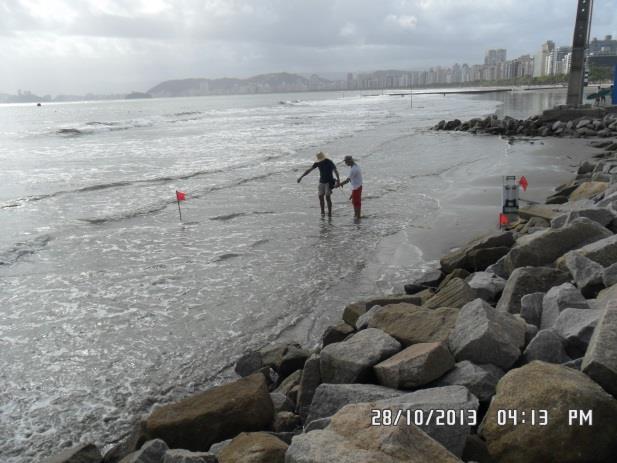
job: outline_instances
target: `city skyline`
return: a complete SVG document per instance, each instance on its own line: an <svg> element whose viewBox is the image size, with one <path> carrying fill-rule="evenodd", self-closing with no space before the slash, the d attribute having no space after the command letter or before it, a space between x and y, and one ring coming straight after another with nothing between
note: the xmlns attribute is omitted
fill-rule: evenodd
<svg viewBox="0 0 617 463"><path fill-rule="evenodd" d="M165 0L45 0L0 0L0 59L6 72L0 73L0 92L14 93L20 88L42 94L83 93L122 93L149 88L165 80L194 76L211 78L229 76L243 77L281 71L305 75L313 73L326 76L344 72L360 73L380 69L420 70L449 63L483 63L485 48L506 49L511 57L534 51L537 44L550 39L565 45L571 42L577 0L500 0L386 0L379 2L364 0L301 1L265 0L258 5L248 0L187 0L181 4ZM596 35L617 34L617 0L596 0L591 33Z"/></svg>
<svg viewBox="0 0 617 463"><path fill-rule="evenodd" d="M509 60L507 49L485 49L483 64L455 63L449 66L441 65L418 71L406 70L379 70L358 73L346 72L344 78L328 80L316 73L306 76L301 80L294 78L294 74L283 72L267 74L271 79L260 79L261 75L245 79L232 78L212 79L190 77L162 82L147 91L154 97L195 96L225 94L329 90L365 90L428 87L436 85L464 84L480 82L521 79L568 74L571 56L571 47L558 45L551 39L536 47L536 53L531 52ZM588 52L589 56L602 56L610 59L617 65L617 40L610 35L600 38L591 38ZM0 93L0 102L37 101L41 97L26 90L18 89L18 99ZM55 101L70 101L84 97L57 95ZM184 86L173 85L170 89L164 85L169 82L185 82ZM88 94L84 99L95 99L103 95ZM42 101L54 101L52 95L45 95ZM108 96L121 98L125 95L112 94ZM221 86L220 81L228 87Z"/></svg>

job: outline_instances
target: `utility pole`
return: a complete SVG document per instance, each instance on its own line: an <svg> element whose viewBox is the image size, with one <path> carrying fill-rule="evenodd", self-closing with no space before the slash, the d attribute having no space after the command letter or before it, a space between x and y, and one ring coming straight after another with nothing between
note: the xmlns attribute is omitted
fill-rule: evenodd
<svg viewBox="0 0 617 463"><path fill-rule="evenodd" d="M592 14L593 0L578 0L576 20L573 38L571 66L569 78L567 101L567 105L577 106L581 106L583 99L583 84L585 65L585 52L588 45Z"/></svg>

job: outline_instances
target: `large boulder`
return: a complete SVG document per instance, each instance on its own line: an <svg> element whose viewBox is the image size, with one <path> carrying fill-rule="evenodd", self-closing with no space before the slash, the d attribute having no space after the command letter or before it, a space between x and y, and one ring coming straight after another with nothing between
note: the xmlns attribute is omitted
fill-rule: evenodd
<svg viewBox="0 0 617 463"><path fill-rule="evenodd" d="M404 285L404 289L407 294L415 294L428 288L436 288L439 283L443 279L444 275L439 269L435 269L426 271L423 275L416 279L412 282L408 284Z"/></svg>
<svg viewBox="0 0 617 463"><path fill-rule="evenodd" d="M433 310L409 304L397 304L385 307L374 315L368 323L369 327L380 329L397 339L402 345L407 346L417 343L445 341L454 327L459 310L454 308L439 308Z"/></svg>
<svg viewBox="0 0 617 463"><path fill-rule="evenodd" d="M512 272L517 268L527 266L541 266L550 264L567 252L576 249L593 242L612 236L612 232L601 225L582 216L562 228L542 230L532 234L521 237L506 256L504 262L505 267L508 272Z"/></svg>
<svg viewBox="0 0 617 463"><path fill-rule="evenodd" d="M480 434L485 438L490 454L496 461L517 463L548 462L570 463L591 462L606 463L613 462L617 451L617 401L581 372L562 366L536 361L521 368L515 369L506 374L497 385L497 390L480 428ZM570 410L593 411L593 426L576 422L569 424Z"/></svg>
<svg viewBox="0 0 617 463"><path fill-rule="evenodd" d="M217 457L213 454L209 452L192 452L181 449L171 449L166 452L162 461L162 463L218 463Z"/></svg>
<svg viewBox="0 0 617 463"><path fill-rule="evenodd" d="M412 423L416 424L431 437L440 443L455 455L461 456L472 425L475 424L475 415L479 406L478 399L466 388L459 385L424 389L409 393L395 398L377 401L373 409L390 410L393 417L400 413L405 418L408 412ZM442 415L448 413L457 417L456 421L443 425L448 419Z"/></svg>
<svg viewBox="0 0 617 463"><path fill-rule="evenodd" d="M605 267L617 262L617 235L613 235L608 237L583 246L570 252L571 253L576 253L588 258L597 263ZM556 263L557 267L564 270L566 269L566 263L565 261L567 254L557 260Z"/></svg>
<svg viewBox="0 0 617 463"><path fill-rule="evenodd" d="M320 365L320 354L313 354L306 362L302 374L300 382L300 387L298 392L297 409L298 414L302 417L305 418L308 413L315 391L321 382Z"/></svg>
<svg viewBox="0 0 617 463"><path fill-rule="evenodd" d="M441 376L454 366L454 359L444 343L419 343L406 348L397 354L375 365L374 370L380 384L394 389L410 389L425 385Z"/></svg>
<svg viewBox="0 0 617 463"><path fill-rule="evenodd" d="M534 292L523 296L520 300L521 307L520 312L521 317L529 324L539 327L541 323L542 307L543 300L545 293L543 292Z"/></svg>
<svg viewBox="0 0 617 463"><path fill-rule="evenodd" d="M327 428L300 435L294 437L286 455L286 463L436 463L455 463L461 461L416 426L408 425L402 420L395 425L374 426L368 417L373 415L374 403L348 405L333 416Z"/></svg>
<svg viewBox="0 0 617 463"><path fill-rule="evenodd" d="M435 382L435 386L448 386L457 385L464 386L475 396L481 401L489 401L495 393L496 386L501 377L505 374L503 370L493 365L487 364L481 365L477 365L469 361L465 360L455 364L454 368L445 375Z"/></svg>
<svg viewBox="0 0 617 463"><path fill-rule="evenodd" d="M357 321L360 316L376 305L381 306L385 306L393 304L406 303L418 305L422 304L422 297L416 294L412 295L406 294L400 295L380 296L353 303L345 307L342 318L344 322L352 326L355 326Z"/></svg>
<svg viewBox="0 0 617 463"><path fill-rule="evenodd" d="M130 432L123 438L109 449L108 449L103 458L102 463L117 463L126 456L138 450L147 439L146 434L146 423L144 418L136 422Z"/></svg>
<svg viewBox="0 0 617 463"><path fill-rule="evenodd" d="M259 350L246 352L236 363L235 370L238 375L245 377L259 371L263 368L272 368L279 376L280 380L285 378L295 371L302 368L304 363L310 354L296 343L283 344L281 343L267 346Z"/></svg>
<svg viewBox="0 0 617 463"><path fill-rule="evenodd" d="M98 449L94 444L86 444L64 450L57 454L41 461L44 463L101 463L102 459L102 455Z"/></svg>
<svg viewBox="0 0 617 463"><path fill-rule="evenodd" d="M395 339L381 330L374 328L368 328L359 332L344 342L330 344L322 349L320 353L320 372L322 383L346 383L363 382L372 379L372 367L376 364L401 350L401 344Z"/></svg>
<svg viewBox="0 0 617 463"><path fill-rule="evenodd" d="M476 297L473 291L465 281L459 278L454 278L445 286L439 290L438 290L436 294L425 302L422 306L431 309L443 307L459 308L472 300Z"/></svg>
<svg viewBox="0 0 617 463"><path fill-rule="evenodd" d="M327 327L322 336L322 347L336 342L340 342L344 341L347 337L355 332L354 326L351 326L345 322L342 322L334 326Z"/></svg>
<svg viewBox="0 0 617 463"><path fill-rule="evenodd" d="M592 302L593 300L589 301L593 308L599 309L603 309L607 307L612 301L617 299L617 284L610 287L606 288L599 293L596 298L594 302Z"/></svg>
<svg viewBox="0 0 617 463"><path fill-rule="evenodd" d="M159 439L153 439L143 444L140 450L132 453L120 460L120 463L159 463L163 461L165 455L169 448L163 440Z"/></svg>
<svg viewBox="0 0 617 463"><path fill-rule="evenodd" d="M512 313L519 313L521 308L521 298L528 294L538 292L545 292L554 286L564 283L570 280L569 273L547 267L523 267L515 269L508 279L497 306L497 310Z"/></svg>
<svg viewBox="0 0 617 463"><path fill-rule="evenodd" d="M449 338L449 346L457 361L467 360L479 364L492 364L504 369L510 368L519 357L525 342L526 323L508 313L497 311L481 299L477 299L462 307L454 329Z"/></svg>
<svg viewBox="0 0 617 463"><path fill-rule="evenodd" d="M594 207L596 208L588 208L571 211L556 217L551 220L551 228L560 228L567 225L579 217L585 217L596 222L605 227L609 225L616 217L610 209Z"/></svg>
<svg viewBox="0 0 617 463"><path fill-rule="evenodd" d="M256 431L267 429L272 423L274 412L265 377L261 374L255 374L228 384L222 385L188 397L178 402L163 406L153 411L146 421L146 434L151 438L161 438L172 448L180 448L195 451L207 451L212 444L232 437L244 431Z"/></svg>
<svg viewBox="0 0 617 463"><path fill-rule="evenodd" d="M608 183L602 182L585 182L581 184L570 194L569 199L571 201L578 201L578 200L590 198L604 191L608 187Z"/></svg>
<svg viewBox="0 0 617 463"><path fill-rule="evenodd" d="M603 288L603 277L605 272L603 266L584 256L575 252L565 254L565 266L572 276L576 285L584 295L590 296L594 295Z"/></svg>
<svg viewBox="0 0 617 463"><path fill-rule="evenodd" d="M218 456L218 463L285 463L285 454L289 445L271 434L260 432L254 433L242 433L237 436L226 446L222 450Z"/></svg>
<svg viewBox="0 0 617 463"><path fill-rule="evenodd" d="M483 271L494 264L508 253L510 249L510 246L502 246L498 247L482 248L472 250L467 253L466 262L466 269L473 272Z"/></svg>
<svg viewBox="0 0 617 463"><path fill-rule="evenodd" d="M481 249L496 248L510 248L514 243L513 233L508 231L503 231L484 237L473 240L464 247L454 251L445 256L440 260L441 268L444 273L450 273L457 268L463 268L472 271L484 270L481 265L477 266L480 262L473 263L469 261L469 255ZM494 262L481 262L490 265L496 261L501 256L497 257L496 253ZM474 259L479 260L477 253L474 253Z"/></svg>
<svg viewBox="0 0 617 463"><path fill-rule="evenodd" d="M582 371L603 387L608 392L617 398L617 303L613 300L605 310L603 315L598 322L591 339L581 367Z"/></svg>
<svg viewBox="0 0 617 463"><path fill-rule="evenodd" d="M585 298L581 294L580 290L570 283L564 283L551 289L544 295L540 329L544 329L551 328L555 323L561 312L567 308L590 309L589 305Z"/></svg>
<svg viewBox="0 0 617 463"><path fill-rule="evenodd" d="M496 301L498 297L502 292L506 284L506 280L490 272L476 272L469 276L465 281L473 291L475 296L489 302Z"/></svg>
<svg viewBox="0 0 617 463"><path fill-rule="evenodd" d="M293 411L295 406L285 394L278 392L271 392L270 396L273 403L274 411L276 413L283 411Z"/></svg>
<svg viewBox="0 0 617 463"><path fill-rule="evenodd" d="M376 385L368 384L321 384L317 389L314 395L310 408L306 423L331 416L344 406L351 403L370 402L394 397L404 394L401 391Z"/></svg>
<svg viewBox="0 0 617 463"><path fill-rule="evenodd" d="M360 301L349 304L345 307L343 313L342 318L345 323L353 327L356 323L358 317L365 313L368 309L365 302Z"/></svg>
<svg viewBox="0 0 617 463"><path fill-rule="evenodd" d="M371 318L379 311L384 308L381 306L375 305L370 309L359 317L356 322L355 329L359 331L368 327L368 324Z"/></svg>
<svg viewBox="0 0 617 463"><path fill-rule="evenodd" d="M617 262L603 269L602 276L602 282L605 287L610 287L617 284Z"/></svg>
<svg viewBox="0 0 617 463"><path fill-rule="evenodd" d="M572 360L567 354L565 348L564 341L553 329L545 329L539 331L528 344L523 353L523 358L526 364L535 360L539 360L550 363L562 364Z"/></svg>
<svg viewBox="0 0 617 463"><path fill-rule="evenodd" d="M566 351L570 357L575 358L582 357L586 351L597 323L603 312L602 310L592 309L587 309L565 308L559 315L553 327L555 331L565 342L565 347Z"/></svg>

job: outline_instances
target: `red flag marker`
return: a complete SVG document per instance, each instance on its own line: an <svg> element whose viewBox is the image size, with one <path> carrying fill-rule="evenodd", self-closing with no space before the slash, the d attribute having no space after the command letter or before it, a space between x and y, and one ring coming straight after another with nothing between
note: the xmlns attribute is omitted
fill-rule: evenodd
<svg viewBox="0 0 617 463"><path fill-rule="evenodd" d="M500 227L508 224L509 222L508 218L506 214L500 213L499 216L499 223Z"/></svg>
<svg viewBox="0 0 617 463"><path fill-rule="evenodd" d="M528 186L528 182L525 176L522 176L519 181L519 183L523 189L524 193L525 192Z"/></svg>
<svg viewBox="0 0 617 463"><path fill-rule="evenodd" d="M180 201L182 201L186 200L186 193L182 192L176 190L176 197L178 206L180 221L182 221L181 210L180 205Z"/></svg>

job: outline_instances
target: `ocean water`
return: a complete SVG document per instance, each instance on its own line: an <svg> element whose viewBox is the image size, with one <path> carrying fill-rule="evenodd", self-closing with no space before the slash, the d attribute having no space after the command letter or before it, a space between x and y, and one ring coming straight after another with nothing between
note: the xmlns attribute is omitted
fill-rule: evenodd
<svg viewBox="0 0 617 463"><path fill-rule="evenodd" d="M432 265L447 241L437 240L458 226L469 232L486 228L500 203L484 205L477 221L473 202L457 206L457 199L491 188L521 160L532 156L533 147L495 138L429 131L440 119L467 118L497 113L523 117L564 101L564 91L480 95L415 95L412 109L408 97L351 93L317 93L163 99L34 105L0 105L0 423L0 461L8 463L25 463L53 454L63 447L89 441L106 448L128 431L136 418L156 404L170 401L228 378L233 361L245 351L278 340L292 339L314 347L324 327L338 319L345 303L373 294L399 292L406 281ZM345 178L348 168L341 162L344 155L353 154L364 172L363 221L354 223L348 188L333 193L334 215L330 220L319 215L316 172L297 184L296 178L311 165L318 150L327 151ZM187 192L180 222L174 190ZM564 165L545 163L537 169L563 173Z"/></svg>

